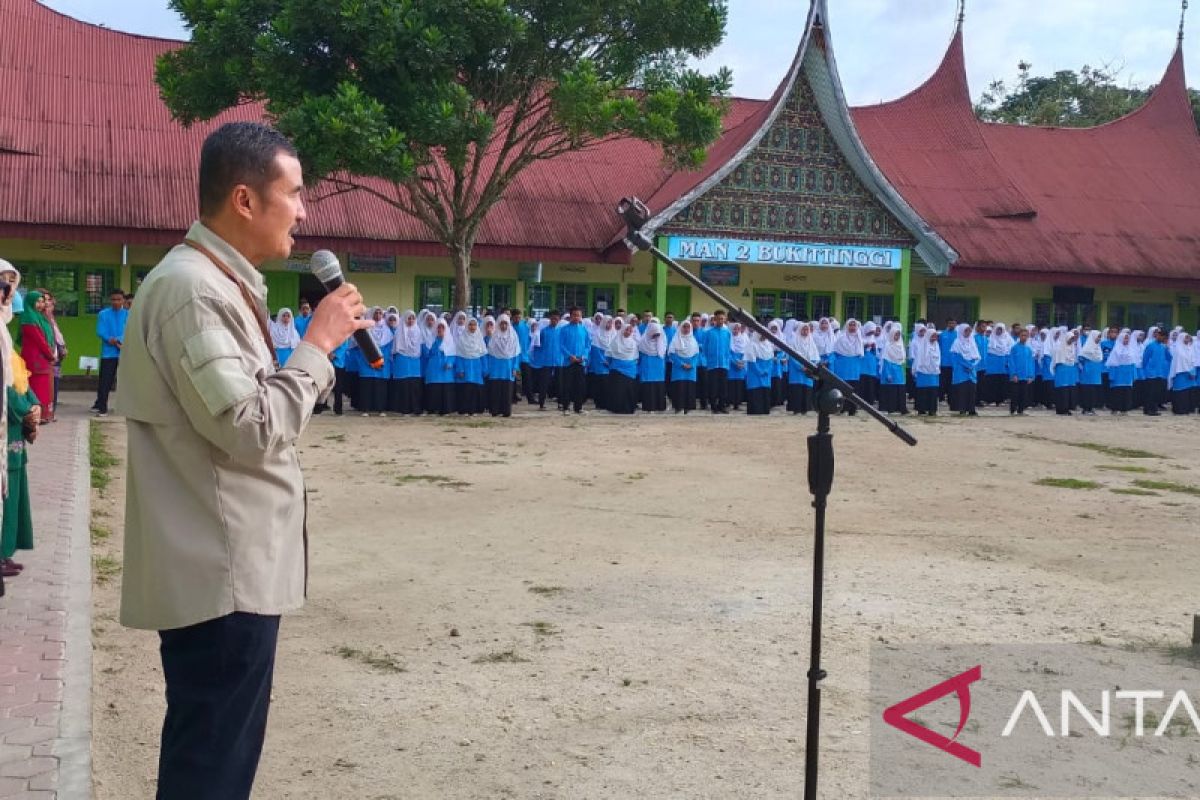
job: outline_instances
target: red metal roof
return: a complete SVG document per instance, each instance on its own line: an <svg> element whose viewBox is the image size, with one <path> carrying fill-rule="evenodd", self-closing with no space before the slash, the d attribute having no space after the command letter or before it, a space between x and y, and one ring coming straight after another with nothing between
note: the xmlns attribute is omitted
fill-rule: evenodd
<svg viewBox="0 0 1200 800"><path fill-rule="evenodd" d="M893 102L852 109L853 120L870 152L889 180L960 255L953 274L985 278L1044 278L1064 281L1088 275L1123 278L1200 280L1200 138L1188 102L1181 50L1177 49L1158 88L1140 109L1116 121L1093 128L1060 128L982 123L974 116L966 80L961 31L956 31L942 64L922 86Z"/></svg>
<svg viewBox="0 0 1200 800"><path fill-rule="evenodd" d="M897 101L850 110L855 129L889 182L930 226L961 255L953 273L981 277L1106 277L1119 280L1200 280L1200 144L1187 99L1181 51L1176 52L1161 83L1143 108L1115 122L1086 130L983 124L974 117L966 81L961 33L956 33L941 65L926 83ZM243 106L187 130L171 120L153 81L154 60L179 42L120 33L74 20L29 0L0 0L0 235L68 238L79 234L98 241L170 243L195 218L196 164L203 136L225 120L261 118L261 107ZM656 147L636 140L615 140L528 167L488 216L477 239L476 257L521 260L623 260L623 248L612 247L620 229L612 208L620 196L637 194L659 212L681 198L746 147L769 117L773 101L735 100L706 166L697 172L671 173ZM339 246L367 251L439 256L445 251L417 221L362 191L330 197L331 187L322 184L309 193L310 213L299 240L300 247Z"/></svg>

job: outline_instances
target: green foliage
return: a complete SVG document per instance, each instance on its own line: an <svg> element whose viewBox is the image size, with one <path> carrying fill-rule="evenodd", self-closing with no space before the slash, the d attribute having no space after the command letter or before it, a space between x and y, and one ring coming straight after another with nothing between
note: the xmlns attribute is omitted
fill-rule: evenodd
<svg viewBox="0 0 1200 800"><path fill-rule="evenodd" d="M686 67L689 58L707 55L721 40L727 18L725 0L170 0L192 31L190 44L159 58L156 76L165 105L184 124L209 119L238 103L263 102L272 121L296 143L310 181L328 177L339 190L363 189L419 219L450 249L461 271L469 270L470 253L480 222L521 170L536 161L581 149L612 136L631 136L658 144L671 164L690 168L702 164L708 146L719 136L732 78L727 69L709 77ZM378 178L400 186L393 192L365 178Z"/></svg>
<svg viewBox="0 0 1200 800"><path fill-rule="evenodd" d="M1034 76L1030 62L1020 61L1015 85L1010 86L1001 80L993 81L983 94L975 112L984 121L1015 124L1072 127L1088 127L1106 123L1132 112L1144 104L1155 87L1141 88L1131 85L1123 86L1118 84L1119 69L1084 67L1078 72L1069 70L1057 71L1052 77ZM1200 127L1200 91L1188 89L1194 117Z"/></svg>

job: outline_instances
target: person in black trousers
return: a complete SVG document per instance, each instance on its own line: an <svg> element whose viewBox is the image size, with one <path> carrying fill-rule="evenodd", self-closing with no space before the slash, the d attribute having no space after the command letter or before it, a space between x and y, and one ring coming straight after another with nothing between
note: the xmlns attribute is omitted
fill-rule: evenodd
<svg viewBox="0 0 1200 800"><path fill-rule="evenodd" d="M561 353L562 365L559 371L558 405L565 415L572 406L576 414L581 414L587 393L586 366L591 346L589 334L582 324L582 310L578 307L571 307L569 317L570 323L559 330L559 345Z"/></svg>

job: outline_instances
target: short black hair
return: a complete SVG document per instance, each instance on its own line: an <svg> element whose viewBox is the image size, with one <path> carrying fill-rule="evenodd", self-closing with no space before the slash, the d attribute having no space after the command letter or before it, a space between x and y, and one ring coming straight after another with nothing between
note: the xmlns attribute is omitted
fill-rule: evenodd
<svg viewBox="0 0 1200 800"><path fill-rule="evenodd" d="M577 306L571 306L568 310L568 314L573 314L577 311L582 312L581 307Z"/></svg>
<svg viewBox="0 0 1200 800"><path fill-rule="evenodd" d="M201 149L199 172L199 204L201 217L216 213L235 186L244 184L261 191L267 183L275 178L275 159L280 152L297 158L297 153L291 142L275 129L265 124L252 122L234 122L223 125L207 137Z"/></svg>
<svg viewBox="0 0 1200 800"><path fill-rule="evenodd" d="M117 295L121 295L123 297L127 296L123 290L119 288L114 288L110 290L110 298Z"/></svg>
<svg viewBox="0 0 1200 800"><path fill-rule="evenodd" d="M560 316L561 318L561 313L556 309L550 309L546 312L546 316Z"/></svg>

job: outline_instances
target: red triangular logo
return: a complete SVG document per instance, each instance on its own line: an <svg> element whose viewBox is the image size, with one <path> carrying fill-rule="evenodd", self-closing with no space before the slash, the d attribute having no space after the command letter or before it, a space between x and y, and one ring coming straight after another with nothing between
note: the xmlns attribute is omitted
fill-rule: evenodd
<svg viewBox="0 0 1200 800"><path fill-rule="evenodd" d="M901 731L938 748L976 767L981 767L981 754L956 742L956 738L962 731L969 717L971 705L970 684L981 679L981 665L977 665L971 669L908 698L886 709L883 714L884 721ZM960 709L960 721L953 737L949 738L907 719L908 714L953 692L957 693Z"/></svg>

